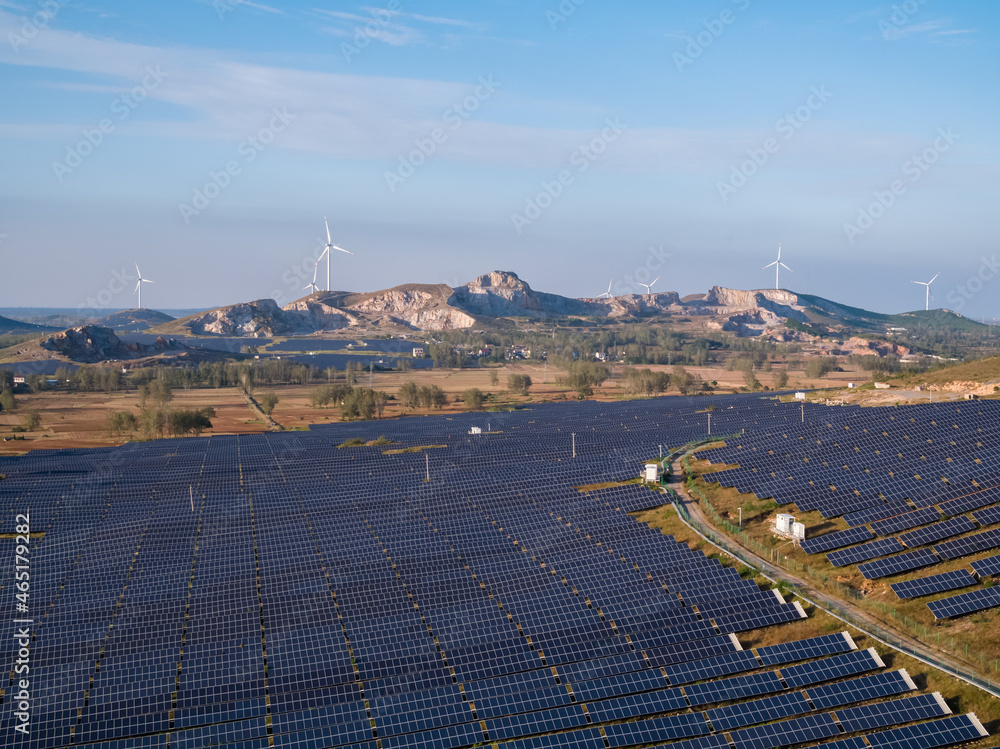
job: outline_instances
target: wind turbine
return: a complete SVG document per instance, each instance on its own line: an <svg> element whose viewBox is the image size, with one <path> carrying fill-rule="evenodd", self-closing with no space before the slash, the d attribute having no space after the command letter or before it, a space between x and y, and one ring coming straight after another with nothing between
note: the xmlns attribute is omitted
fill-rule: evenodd
<svg viewBox="0 0 1000 749"><path fill-rule="evenodd" d="M316 284L316 280L318 269L318 260L314 266L314 273L313 280L305 287L303 287L303 290L309 290L310 294L314 294L319 290Z"/></svg>
<svg viewBox="0 0 1000 749"><path fill-rule="evenodd" d="M141 297L141 283L156 283L148 279L143 278L136 262L135 266L137 273L137 283L133 293L138 293L138 309L142 310Z"/></svg>
<svg viewBox="0 0 1000 749"><path fill-rule="evenodd" d="M638 285L646 287L647 291L647 295L651 293L650 290L652 285L653 285L659 280L660 276L656 276L658 277L648 284L640 283L642 282L637 282Z"/></svg>
<svg viewBox="0 0 1000 749"><path fill-rule="evenodd" d="M327 259L327 269L326 290L331 291L330 280L330 276L331 250L337 250L350 255L354 255L354 253L339 247L333 244L326 216L324 216L324 220L328 240L323 251L317 260L317 263L322 260L325 255Z"/></svg>
<svg viewBox="0 0 1000 749"><path fill-rule="evenodd" d="M611 289L613 283L613 279L609 279L609 286L607 291L597 297L598 298L612 298Z"/></svg>
<svg viewBox="0 0 1000 749"><path fill-rule="evenodd" d="M781 245L779 242L778 255L777 260L765 266L764 269L774 266L776 270L776 277L775 288L776 290L780 289L779 276L780 268L784 268L790 272L792 272L789 267L780 261L781 253Z"/></svg>
<svg viewBox="0 0 1000 749"><path fill-rule="evenodd" d="M920 285L924 285L926 288L926 292L925 311L929 311L930 291L930 287L936 278L941 274L938 273L928 282L911 281L914 283Z"/></svg>

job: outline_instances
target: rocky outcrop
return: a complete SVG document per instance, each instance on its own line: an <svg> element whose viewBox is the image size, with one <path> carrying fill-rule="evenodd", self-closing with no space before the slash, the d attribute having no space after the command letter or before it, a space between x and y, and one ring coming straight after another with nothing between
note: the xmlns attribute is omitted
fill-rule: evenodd
<svg viewBox="0 0 1000 749"><path fill-rule="evenodd" d="M271 299L261 299L256 301L225 306L186 319L181 323L194 335L206 335L210 334L241 337L269 337L295 334L294 326L289 323L275 301Z"/></svg>
<svg viewBox="0 0 1000 749"><path fill-rule="evenodd" d="M87 325L68 329L50 336L39 342L40 349L60 355L71 361L83 363L94 363L113 359L118 360L150 357L168 351L181 351L185 348L175 341L159 337L151 344L125 343L120 340L112 329L100 326Z"/></svg>
<svg viewBox="0 0 1000 749"><path fill-rule="evenodd" d="M408 284L390 289L364 294L351 295L340 301L344 308L377 325L397 325L416 330L443 331L468 328L475 324L477 319L453 303L454 294L452 288L444 284L434 285Z"/></svg>
<svg viewBox="0 0 1000 749"><path fill-rule="evenodd" d="M607 314L606 308L590 300L572 299L558 295L536 292L513 272L493 271L455 289L449 302L474 315L493 317L528 317L537 318L554 316Z"/></svg>
<svg viewBox="0 0 1000 749"><path fill-rule="evenodd" d="M681 302L679 295L675 292L659 292L648 294L631 294L616 296L612 298L585 300L590 303L603 306L606 310L605 314L610 318L625 317L644 317L659 314L683 314L685 310L680 307Z"/></svg>
<svg viewBox="0 0 1000 749"><path fill-rule="evenodd" d="M299 330L310 332L339 330L358 324L358 316L350 314L322 301L314 300L311 296L291 303L282 308L288 324Z"/></svg>
<svg viewBox="0 0 1000 749"><path fill-rule="evenodd" d="M911 353L908 347L888 341L876 339L867 339L856 337L852 337L845 342L844 347L849 354L862 355L872 355L881 357L890 356L905 356Z"/></svg>

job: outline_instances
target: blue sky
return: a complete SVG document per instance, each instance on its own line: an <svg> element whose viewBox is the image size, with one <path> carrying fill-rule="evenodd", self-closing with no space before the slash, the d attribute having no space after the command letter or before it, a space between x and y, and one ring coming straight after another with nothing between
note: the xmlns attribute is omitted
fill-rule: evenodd
<svg viewBox="0 0 1000 749"><path fill-rule="evenodd" d="M357 253L333 257L333 288L370 291L407 282L460 284L492 269L513 270L537 289L575 296L639 291L638 280L688 295L716 284L753 289L774 284L769 264L783 243L784 287L883 312L921 308L924 288L910 282L934 277L934 303L977 317L1000 316L996 231L1000 5L990 2L914 0L897 4L722 0L665 3L585 0L329 3L176 0L170 3L0 0L0 155L5 179L0 180L0 306L133 307L135 262L154 283L143 286L144 307L206 307L270 296L284 304L305 293L328 215L336 243Z"/></svg>

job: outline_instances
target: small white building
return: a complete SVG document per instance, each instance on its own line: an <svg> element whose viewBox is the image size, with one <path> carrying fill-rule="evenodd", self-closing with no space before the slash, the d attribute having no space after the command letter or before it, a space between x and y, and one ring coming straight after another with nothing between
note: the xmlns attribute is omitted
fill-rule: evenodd
<svg viewBox="0 0 1000 749"><path fill-rule="evenodd" d="M795 400L799 400L803 401L806 400L806 393L801 391L794 393L794 396Z"/></svg>
<svg viewBox="0 0 1000 749"><path fill-rule="evenodd" d="M796 541L800 542L806 539L806 528L804 524L799 522L794 522L792 525L792 538Z"/></svg>
<svg viewBox="0 0 1000 749"><path fill-rule="evenodd" d="M874 385L875 389L883 390L886 389L890 389L891 385L885 382L875 382Z"/></svg>
<svg viewBox="0 0 1000 749"><path fill-rule="evenodd" d="M793 515L785 513L779 513L776 517L775 528L779 534L791 536L792 532L792 526L795 522L795 518Z"/></svg>
<svg viewBox="0 0 1000 749"><path fill-rule="evenodd" d="M22 385L26 385L26 377L22 375L13 375L13 383L15 386Z"/></svg>
<svg viewBox="0 0 1000 749"><path fill-rule="evenodd" d="M647 483L659 483L661 475L661 467L659 463L654 461L650 461L645 464L644 481Z"/></svg>
<svg viewBox="0 0 1000 749"><path fill-rule="evenodd" d="M852 382L849 382L847 386L849 390L850 389L854 389L857 387L856 383Z"/></svg>
<svg viewBox="0 0 1000 749"><path fill-rule="evenodd" d="M481 427L476 426L472 426L469 431L469 434L480 434L483 432L482 431Z"/></svg>
<svg viewBox="0 0 1000 749"><path fill-rule="evenodd" d="M423 347L412 347L412 356L415 358L421 358L425 355L425 351Z"/></svg>

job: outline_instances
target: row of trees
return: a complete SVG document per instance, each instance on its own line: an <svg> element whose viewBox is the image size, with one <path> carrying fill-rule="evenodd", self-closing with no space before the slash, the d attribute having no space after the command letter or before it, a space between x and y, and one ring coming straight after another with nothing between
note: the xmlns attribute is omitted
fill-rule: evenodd
<svg viewBox="0 0 1000 749"><path fill-rule="evenodd" d="M215 416L215 411L210 407L199 409L184 409L144 408L137 414L127 411L119 411L108 414L106 420L106 430L110 437L129 438L138 432L144 439L154 439L166 436L199 436L204 430L212 427L211 418Z"/></svg>

